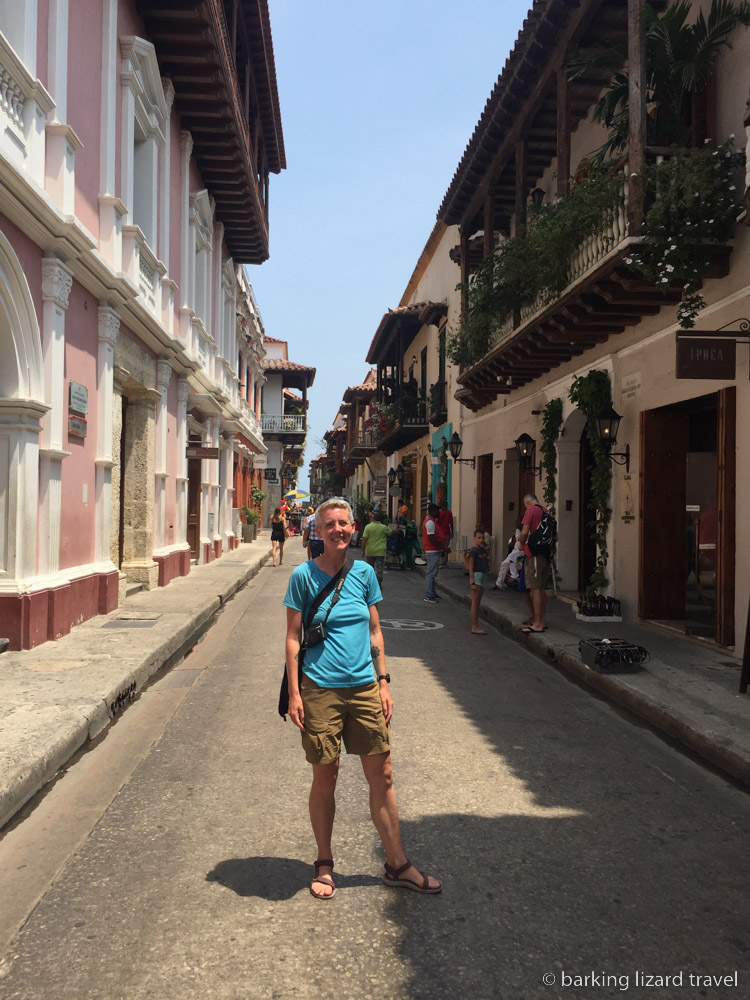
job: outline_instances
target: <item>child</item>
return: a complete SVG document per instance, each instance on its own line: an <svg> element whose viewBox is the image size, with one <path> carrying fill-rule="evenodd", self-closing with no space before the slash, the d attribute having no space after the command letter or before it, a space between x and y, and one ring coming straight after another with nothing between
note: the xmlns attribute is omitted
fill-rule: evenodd
<svg viewBox="0 0 750 1000"><path fill-rule="evenodd" d="M474 534L474 546L468 551L470 581L471 587L471 633L477 635L487 635L486 631L479 627L479 609L486 582L486 577L489 572L489 559L483 531L477 530Z"/></svg>

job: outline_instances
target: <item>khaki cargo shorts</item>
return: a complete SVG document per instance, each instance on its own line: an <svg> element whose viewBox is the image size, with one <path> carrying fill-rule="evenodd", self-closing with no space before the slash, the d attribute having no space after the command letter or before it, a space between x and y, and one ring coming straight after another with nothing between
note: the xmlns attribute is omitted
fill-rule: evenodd
<svg viewBox="0 0 750 1000"><path fill-rule="evenodd" d="M534 556L526 556L525 563L525 580L526 586L530 589L538 589L542 590L546 588L550 577L550 563L544 556L540 555Z"/></svg>
<svg viewBox="0 0 750 1000"><path fill-rule="evenodd" d="M390 730L385 722L377 682L351 688L328 689L320 687L304 674L300 689L304 709L305 729L302 733L302 744L308 762L312 764L327 764L339 759L342 735L347 754L372 755L389 752L391 748Z"/></svg>

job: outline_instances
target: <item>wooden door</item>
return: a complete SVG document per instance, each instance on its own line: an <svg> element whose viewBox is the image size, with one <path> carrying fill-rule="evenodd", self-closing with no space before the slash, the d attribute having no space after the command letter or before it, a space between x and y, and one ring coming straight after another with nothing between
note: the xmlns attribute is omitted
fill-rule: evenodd
<svg viewBox="0 0 750 1000"><path fill-rule="evenodd" d="M477 497L476 520L478 525L485 531L492 535L493 524L492 519L493 514L492 503L493 454L477 456Z"/></svg>
<svg viewBox="0 0 750 1000"><path fill-rule="evenodd" d="M735 533L736 511L735 489L736 467L736 386L718 391L717 478L717 562L716 566L717 640L722 645L732 646L735 642Z"/></svg>
<svg viewBox="0 0 750 1000"><path fill-rule="evenodd" d="M201 500L201 459L189 459L188 464L188 500L187 523L187 541L190 547L191 556L199 560Z"/></svg>
<svg viewBox="0 0 750 1000"><path fill-rule="evenodd" d="M584 427L580 440L579 463L579 500L578 504L579 518L578 545L578 592L584 592L597 566L598 550L594 523L597 515L593 507L592 474L594 455L588 435L588 428Z"/></svg>
<svg viewBox="0 0 750 1000"><path fill-rule="evenodd" d="M653 410L641 412L640 437L641 468L640 474L639 605L639 617L659 619L682 619L685 612L685 568L687 556L686 519L686 461L689 439L689 416L685 411Z"/></svg>

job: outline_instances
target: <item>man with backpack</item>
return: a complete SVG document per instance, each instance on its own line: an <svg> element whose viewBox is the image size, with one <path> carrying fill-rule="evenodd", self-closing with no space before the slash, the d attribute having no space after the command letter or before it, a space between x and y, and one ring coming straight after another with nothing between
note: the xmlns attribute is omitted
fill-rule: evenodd
<svg viewBox="0 0 750 1000"><path fill-rule="evenodd" d="M525 553L524 576L525 586L530 590L530 609L532 614L525 624L524 633L541 633L545 630L546 588L549 579L554 545L556 538L556 523L552 515L541 506L536 495L528 494L523 497L525 511L521 524L521 531L516 547Z"/></svg>

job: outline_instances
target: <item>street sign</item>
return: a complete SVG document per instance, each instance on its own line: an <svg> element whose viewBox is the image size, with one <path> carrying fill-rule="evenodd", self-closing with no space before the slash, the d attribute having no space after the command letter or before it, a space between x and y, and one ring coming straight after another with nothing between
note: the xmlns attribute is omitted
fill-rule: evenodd
<svg viewBox="0 0 750 1000"><path fill-rule="evenodd" d="M186 457L189 459L193 459L210 460L219 458L219 449L217 448L198 446L186 446Z"/></svg>
<svg viewBox="0 0 750 1000"><path fill-rule="evenodd" d="M736 377L736 340L727 338L682 336L678 335L676 341L676 379L698 379L731 380Z"/></svg>

